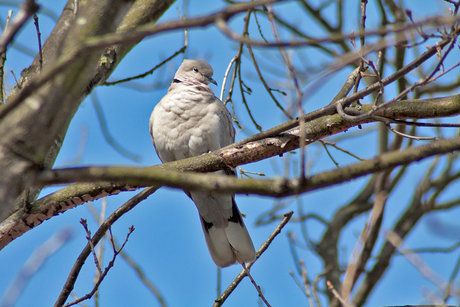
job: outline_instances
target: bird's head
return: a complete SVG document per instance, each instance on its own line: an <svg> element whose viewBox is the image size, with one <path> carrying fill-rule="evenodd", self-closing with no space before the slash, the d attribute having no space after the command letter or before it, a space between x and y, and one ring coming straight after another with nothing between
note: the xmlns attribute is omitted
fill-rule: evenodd
<svg viewBox="0 0 460 307"><path fill-rule="evenodd" d="M213 73L213 69L207 62L200 60L184 60L182 64L179 68L175 75L174 80L177 82L182 82L187 80L191 80L200 82L206 84L212 83L216 85L218 84L212 77Z"/></svg>

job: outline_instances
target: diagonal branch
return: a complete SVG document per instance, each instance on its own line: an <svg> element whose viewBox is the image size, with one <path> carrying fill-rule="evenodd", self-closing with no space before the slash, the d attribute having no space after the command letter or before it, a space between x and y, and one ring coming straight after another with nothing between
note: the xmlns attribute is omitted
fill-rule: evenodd
<svg viewBox="0 0 460 307"><path fill-rule="evenodd" d="M19 12L15 18L9 25L6 29L4 33L0 38L0 54L4 53L8 44L13 41L14 38L18 31L20 30L30 17L38 11L39 7L34 0L27 0L22 4L22 8Z"/></svg>
<svg viewBox="0 0 460 307"><path fill-rule="evenodd" d="M210 191L224 193L255 194L276 197L284 197L299 194L337 184L391 168L404 165L436 155L452 152L460 149L460 136L451 139L441 140L422 146L408 148L400 152L390 152L380 155L376 158L331 171L318 174L306 179L305 182L294 179L277 178L273 179L241 179L211 174L199 174L191 172L179 172L173 166L177 163L169 163L146 168L126 167L93 167L73 168L54 170L45 170L36 177L36 184L56 184L76 182L96 182L104 180L121 181L127 182L129 185L146 186L152 185L172 187L189 190ZM222 159L220 165L232 165L231 160L226 158L224 153L219 156L212 153L193 158L182 160L183 163L194 162L198 164L202 161L205 165L208 157L212 159ZM218 169L209 167L206 171Z"/></svg>
<svg viewBox="0 0 460 307"><path fill-rule="evenodd" d="M96 245L104 236L108 229L124 214L133 208L139 203L155 192L158 187L150 187L145 189L129 200L125 203L107 218L102 224L91 239L91 243L87 244L77 259L59 296L55 304L55 307L63 305L66 301L73 288L76 281L78 275L81 269L87 258L91 252L91 245Z"/></svg>
<svg viewBox="0 0 460 307"><path fill-rule="evenodd" d="M268 181L228 181L222 182L223 178L215 177L211 175L186 174L181 171L208 172L224 168L228 165L234 166L254 162L298 148L299 144L299 129L295 129L276 137L267 138L259 141L246 143L247 139L215 152L208 154L148 168L88 168L47 171L41 173L35 182L40 185L62 182L75 182L78 178L72 176L80 176L81 181L102 179L97 184L77 183L43 198L26 208L21 209L0 224L0 249L19 236L40 224L45 220L87 201L94 200L104 196L117 194L122 191L134 190L143 185L149 185L154 182L179 187L186 186L213 189L219 184L219 189L268 195L278 197L308 190L294 190L300 187L296 183L280 179ZM396 117L416 117L447 116L460 113L460 95L436 99L398 102L378 114ZM344 122L340 115L336 114L305 123L307 144L330 135L338 133L365 122ZM343 169L329 175L323 175L322 184L315 188L335 184L385 168L385 164L375 167L370 160L351 167L356 170L361 169L361 173L353 177ZM423 154L418 158L409 153L405 156L401 153L394 153L393 165L399 165L418 159L445 152L449 149ZM428 145L428 148L450 142L445 140ZM362 112L366 112L370 105L362 105ZM411 149L417 153L427 146ZM313 190L311 179L306 182ZM110 182L110 177L119 179ZM210 178L215 181L206 181ZM255 136L264 135L265 132Z"/></svg>
<svg viewBox="0 0 460 307"><path fill-rule="evenodd" d="M85 56L76 57L58 72L49 78L50 67L44 66L43 71L37 79L41 80L43 75L48 75L47 81L43 83L41 87L32 92L33 87L28 86L9 99L7 104L0 111L4 116L0 122L0 133L3 137L0 141L0 150L2 154L0 165L2 172L0 179L0 197L2 204L0 211L0 220L4 220L17 205L16 200L24 190L28 188L26 183L36 168L43 168L49 157L50 149L54 149L57 155L58 149L54 146L57 138L62 140L73 116L77 109L88 84L93 77L94 68L99 64L101 52L94 52ZM122 15L128 11L134 1L111 0L97 1L93 0L84 2L80 7L79 16L85 16L86 23L79 23L73 19L73 24L53 57L56 62L60 55L72 54L78 42L89 36L99 35L115 30L120 20L117 16ZM28 99L22 100L25 94ZM99 18L103 15L107 18Z"/></svg>
<svg viewBox="0 0 460 307"><path fill-rule="evenodd" d="M256 258L253 262L246 265L246 268L243 269L222 294L220 297L215 300L213 307L223 306L222 305L225 301L236 288L245 277L246 277L249 270L253 265L262 255L266 251L277 235L279 235L284 227L290 220L293 214L293 210L284 214L284 218L271 234L267 240L263 243L259 249L256 254Z"/></svg>

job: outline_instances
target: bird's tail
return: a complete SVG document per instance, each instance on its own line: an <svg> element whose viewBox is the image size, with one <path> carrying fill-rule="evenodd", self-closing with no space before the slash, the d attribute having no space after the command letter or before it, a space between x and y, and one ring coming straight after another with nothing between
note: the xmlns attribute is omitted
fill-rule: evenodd
<svg viewBox="0 0 460 307"><path fill-rule="evenodd" d="M216 265L223 268L241 261L245 263L251 262L255 260L255 249L237 206L233 197L232 198L232 216L228 219L228 223L225 223L224 227L217 227L212 223L207 222L200 216L203 230L208 248L212 258Z"/></svg>

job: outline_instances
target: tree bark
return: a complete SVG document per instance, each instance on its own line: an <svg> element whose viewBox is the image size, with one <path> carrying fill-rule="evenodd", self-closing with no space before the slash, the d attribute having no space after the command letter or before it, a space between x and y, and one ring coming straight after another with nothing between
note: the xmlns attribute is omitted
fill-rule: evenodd
<svg viewBox="0 0 460 307"><path fill-rule="evenodd" d="M148 22L156 22L174 1L170 0L149 1L145 0L131 1L114 0L92 1L81 3L75 16L75 1L69 0L53 31L43 47L43 68L40 72L40 58L38 54L31 66L23 71L17 87L13 91L7 102L12 108L2 114L3 118L0 124L0 133L3 137L0 141L0 168L2 172L0 180L0 197L3 201L0 207L0 222L23 206L36 199L41 189L29 189L30 176L41 169L51 168L61 147L70 122L82 101L96 86L106 80L124 57L140 40L110 47L102 51L97 49L84 54L80 54L42 86L24 99L19 96L29 85L38 80L66 55L74 52L85 39L109 33L130 31Z"/></svg>

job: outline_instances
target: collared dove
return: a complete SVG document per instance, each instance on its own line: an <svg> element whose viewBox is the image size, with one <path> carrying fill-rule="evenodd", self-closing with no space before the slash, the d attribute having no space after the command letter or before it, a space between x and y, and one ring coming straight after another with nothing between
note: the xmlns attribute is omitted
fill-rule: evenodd
<svg viewBox="0 0 460 307"><path fill-rule="evenodd" d="M235 131L232 125L231 115L221 101L216 97L208 83L218 84L212 79L213 69L207 62L199 60L185 60L176 73L168 92L155 107L150 118L150 132L157 154L163 163L196 156L219 149L228 145L234 143ZM191 192L186 192L194 202L199 212L201 222L207 245L213 261L220 267L227 267L239 261L246 262L252 262L255 258L255 249L234 199L234 195L195 191ZM234 170L229 169L215 172L224 175L236 175Z"/></svg>

